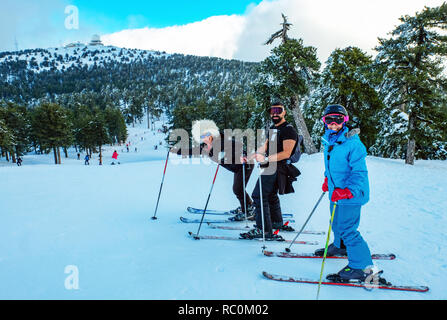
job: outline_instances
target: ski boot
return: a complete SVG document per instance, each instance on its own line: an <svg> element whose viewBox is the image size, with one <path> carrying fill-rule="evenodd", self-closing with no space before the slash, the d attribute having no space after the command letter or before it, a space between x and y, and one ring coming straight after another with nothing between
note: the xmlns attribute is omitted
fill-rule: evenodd
<svg viewBox="0 0 447 320"><path fill-rule="evenodd" d="M245 216L245 214L240 207L235 210L230 211L232 212L236 212L237 209L238 211L234 216L229 219L232 221L245 221L246 214ZM247 220L251 220L251 218L254 218L255 214L255 210L254 206L250 205L247 208Z"/></svg>
<svg viewBox="0 0 447 320"><path fill-rule="evenodd" d="M240 233L240 237L243 239L249 239L262 238L263 236L262 230L258 228L255 226L254 228L245 233Z"/></svg>
<svg viewBox="0 0 447 320"><path fill-rule="evenodd" d="M295 229L289 226L287 221L284 225L282 222L272 222L272 229L276 229L280 231L284 231L291 232L295 231Z"/></svg>
<svg viewBox="0 0 447 320"><path fill-rule="evenodd" d="M228 211L232 214L236 214L235 215L240 213L242 212L242 208L240 207L236 207L238 208Z"/></svg>
<svg viewBox="0 0 447 320"><path fill-rule="evenodd" d="M243 239L261 239L263 238L263 234L262 230L256 227L255 228L251 230L246 233L241 233L240 236ZM279 235L272 233L265 233L264 237L266 241L285 241L283 237Z"/></svg>
<svg viewBox="0 0 447 320"><path fill-rule="evenodd" d="M327 251L327 256L347 256L347 252L346 248L342 243L341 248L336 247L333 243L329 245ZM324 254L325 248L319 248L321 249L317 249L314 254L317 256L323 256Z"/></svg>
<svg viewBox="0 0 447 320"><path fill-rule="evenodd" d="M349 282L364 283L366 289L373 288L377 285L392 285L380 276L384 270L380 270L375 266L368 267L364 269L356 269L352 268L348 265L341 270L335 274L331 274L327 275L326 279L333 282Z"/></svg>

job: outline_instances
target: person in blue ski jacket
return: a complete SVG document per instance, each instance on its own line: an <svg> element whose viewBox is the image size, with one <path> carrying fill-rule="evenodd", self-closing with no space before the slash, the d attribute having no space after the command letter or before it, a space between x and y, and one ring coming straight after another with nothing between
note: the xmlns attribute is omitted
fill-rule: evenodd
<svg viewBox="0 0 447 320"><path fill-rule="evenodd" d="M324 147L325 177L322 190L329 193L331 214L336 202L336 208L332 228L334 235L334 242L328 246L327 256L340 255L348 257L349 264L336 275L345 281L353 279L364 281L371 271L373 264L369 247L358 231L360 220L361 207L369 201L369 187L368 172L365 159L368 154L358 135L360 129L349 130L346 124L349 119L346 109L340 105L328 105L325 110L323 118L326 130L322 140ZM325 249L320 249L315 252L316 255L323 255Z"/></svg>

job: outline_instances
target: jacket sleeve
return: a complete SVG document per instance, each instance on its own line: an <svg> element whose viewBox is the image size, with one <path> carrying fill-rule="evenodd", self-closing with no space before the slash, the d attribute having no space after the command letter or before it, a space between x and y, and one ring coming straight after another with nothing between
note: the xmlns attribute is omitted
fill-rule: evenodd
<svg viewBox="0 0 447 320"><path fill-rule="evenodd" d="M366 193L368 189L368 173L366 165L366 158L367 154L365 146L359 141L354 143L348 158L348 162L351 169L351 171L345 182L346 187L350 190L354 197L362 195L362 192Z"/></svg>

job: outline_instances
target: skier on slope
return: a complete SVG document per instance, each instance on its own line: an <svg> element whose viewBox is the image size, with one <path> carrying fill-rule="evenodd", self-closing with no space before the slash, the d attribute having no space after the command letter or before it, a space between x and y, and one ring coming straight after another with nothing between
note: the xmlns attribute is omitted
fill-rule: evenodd
<svg viewBox="0 0 447 320"><path fill-rule="evenodd" d="M255 203L256 211L256 227L248 232L240 234L243 239L263 238L263 231L261 208L263 209L265 238L277 240L282 240L281 236L274 234L273 229L293 231L293 228L284 225L282 215L278 194L293 193L292 183L300 173L299 170L290 163L290 158L296 151L299 137L294 127L285 120L286 110L283 104L279 101L275 101L268 110L273 123L270 128L268 138L263 145L253 154L246 160L250 161L254 159L261 163L261 168L268 168L270 163L274 167L276 164L276 169L261 175L262 191L258 180L252 195ZM261 191L262 193L262 204L261 201Z"/></svg>
<svg viewBox="0 0 447 320"><path fill-rule="evenodd" d="M242 143L235 141L233 138L230 143L225 144L226 137L220 133L218 128L213 120L199 120L194 122L192 128L192 134L195 141L200 144L199 150L189 150L189 154L197 153L198 154L204 154L210 157L210 159L219 164L226 169L234 173L233 182L233 192L239 201L240 205L237 209L230 211L236 215L232 218L237 221L245 220L245 200L247 208L247 218L253 218L254 212L253 202L249 195L244 191L243 166L236 155L245 155ZM245 185L247 184L253 169L253 164L245 164ZM173 148L170 151L182 155L182 150ZM225 150L229 145L232 150ZM185 154L185 150L183 150L183 154ZM231 158L228 156L231 154Z"/></svg>
<svg viewBox="0 0 447 320"><path fill-rule="evenodd" d="M337 202L332 227L334 235L334 242L328 246L327 256L340 255L348 256L348 265L336 274L343 280L355 279L364 281L371 271L366 269L373 266L371 255L368 245L357 230L360 220L361 207L369 201L369 188L368 173L365 159L367 155L366 148L358 137L359 130L357 129L351 131L346 127L349 117L345 108L340 105L330 105L326 107L322 120L326 130L322 139L324 146L325 177L322 190L329 193L331 214L334 207L334 203ZM314 254L323 256L325 249L318 249Z"/></svg>
<svg viewBox="0 0 447 320"><path fill-rule="evenodd" d="M115 149L112 156L113 159L115 159L117 162L118 154L116 150ZM114 165L115 163L113 160L112 162L111 164ZM119 162L118 163L119 165Z"/></svg>

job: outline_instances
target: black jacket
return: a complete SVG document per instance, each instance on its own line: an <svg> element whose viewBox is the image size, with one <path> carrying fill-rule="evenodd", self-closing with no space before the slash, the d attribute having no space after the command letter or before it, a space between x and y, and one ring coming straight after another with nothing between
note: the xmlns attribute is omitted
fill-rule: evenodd
<svg viewBox="0 0 447 320"><path fill-rule="evenodd" d="M294 193L294 189L292 183L297 180L297 178L301 173L298 168L297 168L292 164L287 164L287 162L278 162L277 171L277 178L278 190L280 195Z"/></svg>

